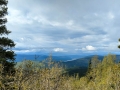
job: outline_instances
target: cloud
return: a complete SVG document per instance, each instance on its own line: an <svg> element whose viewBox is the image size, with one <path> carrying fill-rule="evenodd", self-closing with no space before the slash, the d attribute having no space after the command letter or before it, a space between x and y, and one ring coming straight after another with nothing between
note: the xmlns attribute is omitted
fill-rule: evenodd
<svg viewBox="0 0 120 90"><path fill-rule="evenodd" d="M31 17L30 18L28 14L27 16L23 14L24 12L20 10L18 10L14 8L9 8L9 16L8 14L7 18L10 24L16 25L17 24L25 25L28 24L32 24L32 20L30 19Z"/></svg>
<svg viewBox="0 0 120 90"><path fill-rule="evenodd" d="M54 48L53 51L56 52L64 52L66 51L62 48Z"/></svg>
<svg viewBox="0 0 120 90"><path fill-rule="evenodd" d="M83 52L85 50L91 51L96 50L96 48L90 45L88 45L84 48L82 48Z"/></svg>
<svg viewBox="0 0 120 90"><path fill-rule="evenodd" d="M110 50L115 51L117 50L116 46L115 46L118 41L117 41L119 37L120 24L119 26L120 16L119 5L120 1L118 0L115 2L112 0L106 0L102 1L98 0L89 1L81 0L50 0L52 1L46 0L35 0L37 1L29 0L9 0L8 7L8 13L9 13L7 17L8 19L7 28L13 32L8 36L15 41L17 49L18 48L24 48L24 49L29 47L32 53L32 49L37 48L43 48L43 47L50 52L51 50L57 52L62 52L66 50L72 52L77 48L78 49L84 52L85 51L89 51L104 50L108 51ZM55 48L57 47L62 47L60 48ZM103 46L108 46L106 47ZM113 47L112 49L110 48Z"/></svg>
<svg viewBox="0 0 120 90"><path fill-rule="evenodd" d="M112 14L114 13L109 12L108 16L110 19L114 19L116 17Z"/></svg>

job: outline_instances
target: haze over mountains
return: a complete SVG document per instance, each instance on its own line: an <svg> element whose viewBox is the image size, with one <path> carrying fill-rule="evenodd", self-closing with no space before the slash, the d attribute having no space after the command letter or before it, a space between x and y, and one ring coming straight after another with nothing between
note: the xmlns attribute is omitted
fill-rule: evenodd
<svg viewBox="0 0 120 90"><path fill-rule="evenodd" d="M25 60L39 60L40 61L44 60L50 56L50 55L41 55L43 54L39 55L35 55L25 54L17 54L16 57L16 62L19 62ZM81 58L83 58L87 56L95 56L93 55L87 55L84 54L80 55L52 55L51 54L53 60L58 61L62 61L63 62L75 60Z"/></svg>
<svg viewBox="0 0 120 90"><path fill-rule="evenodd" d="M68 68L73 67L87 67L90 59L96 55L86 55L82 54L84 55L60 55L62 56L58 55L60 56L56 55L52 55L52 60L55 61L59 61L66 65ZM51 55L33 55L23 54L19 54L17 55L16 56L16 62L20 62L24 60L28 60L41 61L46 59ZM102 55L97 55L99 60L103 60L104 56ZM116 55L116 62L119 62L120 60L120 55Z"/></svg>

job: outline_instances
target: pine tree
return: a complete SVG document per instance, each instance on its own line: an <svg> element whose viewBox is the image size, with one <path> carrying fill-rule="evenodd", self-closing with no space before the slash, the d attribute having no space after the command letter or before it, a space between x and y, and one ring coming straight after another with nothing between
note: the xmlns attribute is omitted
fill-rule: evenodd
<svg viewBox="0 0 120 90"><path fill-rule="evenodd" d="M90 72L92 69L92 63L90 58L88 65L88 69L87 73L91 73Z"/></svg>
<svg viewBox="0 0 120 90"><path fill-rule="evenodd" d="M120 45L118 47L120 50ZM120 43L120 38L119 41Z"/></svg>
<svg viewBox="0 0 120 90"><path fill-rule="evenodd" d="M3 71L4 75L5 73L9 73L14 70L15 61L14 63L15 57L14 59L15 54L13 50L12 52L12 47L16 46L15 45L13 41L6 36L10 33L12 32L8 30L7 29L5 24L7 23L7 19L4 17L8 14L7 9L8 9L7 6L8 1L6 0L0 0L0 62L3 66L4 67Z"/></svg>

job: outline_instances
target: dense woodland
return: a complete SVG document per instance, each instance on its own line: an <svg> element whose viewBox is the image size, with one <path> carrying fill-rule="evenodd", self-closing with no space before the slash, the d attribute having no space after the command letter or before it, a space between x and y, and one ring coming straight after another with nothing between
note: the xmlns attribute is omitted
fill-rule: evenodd
<svg viewBox="0 0 120 90"><path fill-rule="evenodd" d="M1 81L0 82L0 86L1 90L120 90L120 63L116 63L115 61L116 59L115 55L110 55L110 53L107 57L106 55L102 61L98 60L97 56L93 57L89 62L89 66L85 76L81 77L77 74L72 75L72 76L68 74L65 68L62 68L62 66L58 64L60 63L55 63L52 61L52 57L47 58L45 61L38 63L37 61L37 63L30 60L26 60L24 61L15 68L15 73L10 75L2 75L2 70L3 68L1 64L0 66L1 72L0 77Z"/></svg>

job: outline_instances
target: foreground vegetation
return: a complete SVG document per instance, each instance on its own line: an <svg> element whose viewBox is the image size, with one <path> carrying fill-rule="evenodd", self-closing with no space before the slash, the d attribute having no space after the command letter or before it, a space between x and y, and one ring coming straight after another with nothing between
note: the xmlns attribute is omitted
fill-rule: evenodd
<svg viewBox="0 0 120 90"><path fill-rule="evenodd" d="M83 77L79 77L79 75L75 74L74 76L70 76L67 74L65 69L61 67L57 62L57 64L53 62L51 57L41 63L28 60L23 61L20 65L16 67L16 70L14 74L11 73L11 75L4 75L3 76L2 71L4 67L1 64L0 67L0 90L120 90L120 63L116 63L115 60L115 56L113 55L108 55L107 57L106 55L102 61L98 60L97 56L94 57L90 60L88 70L85 76Z"/></svg>

